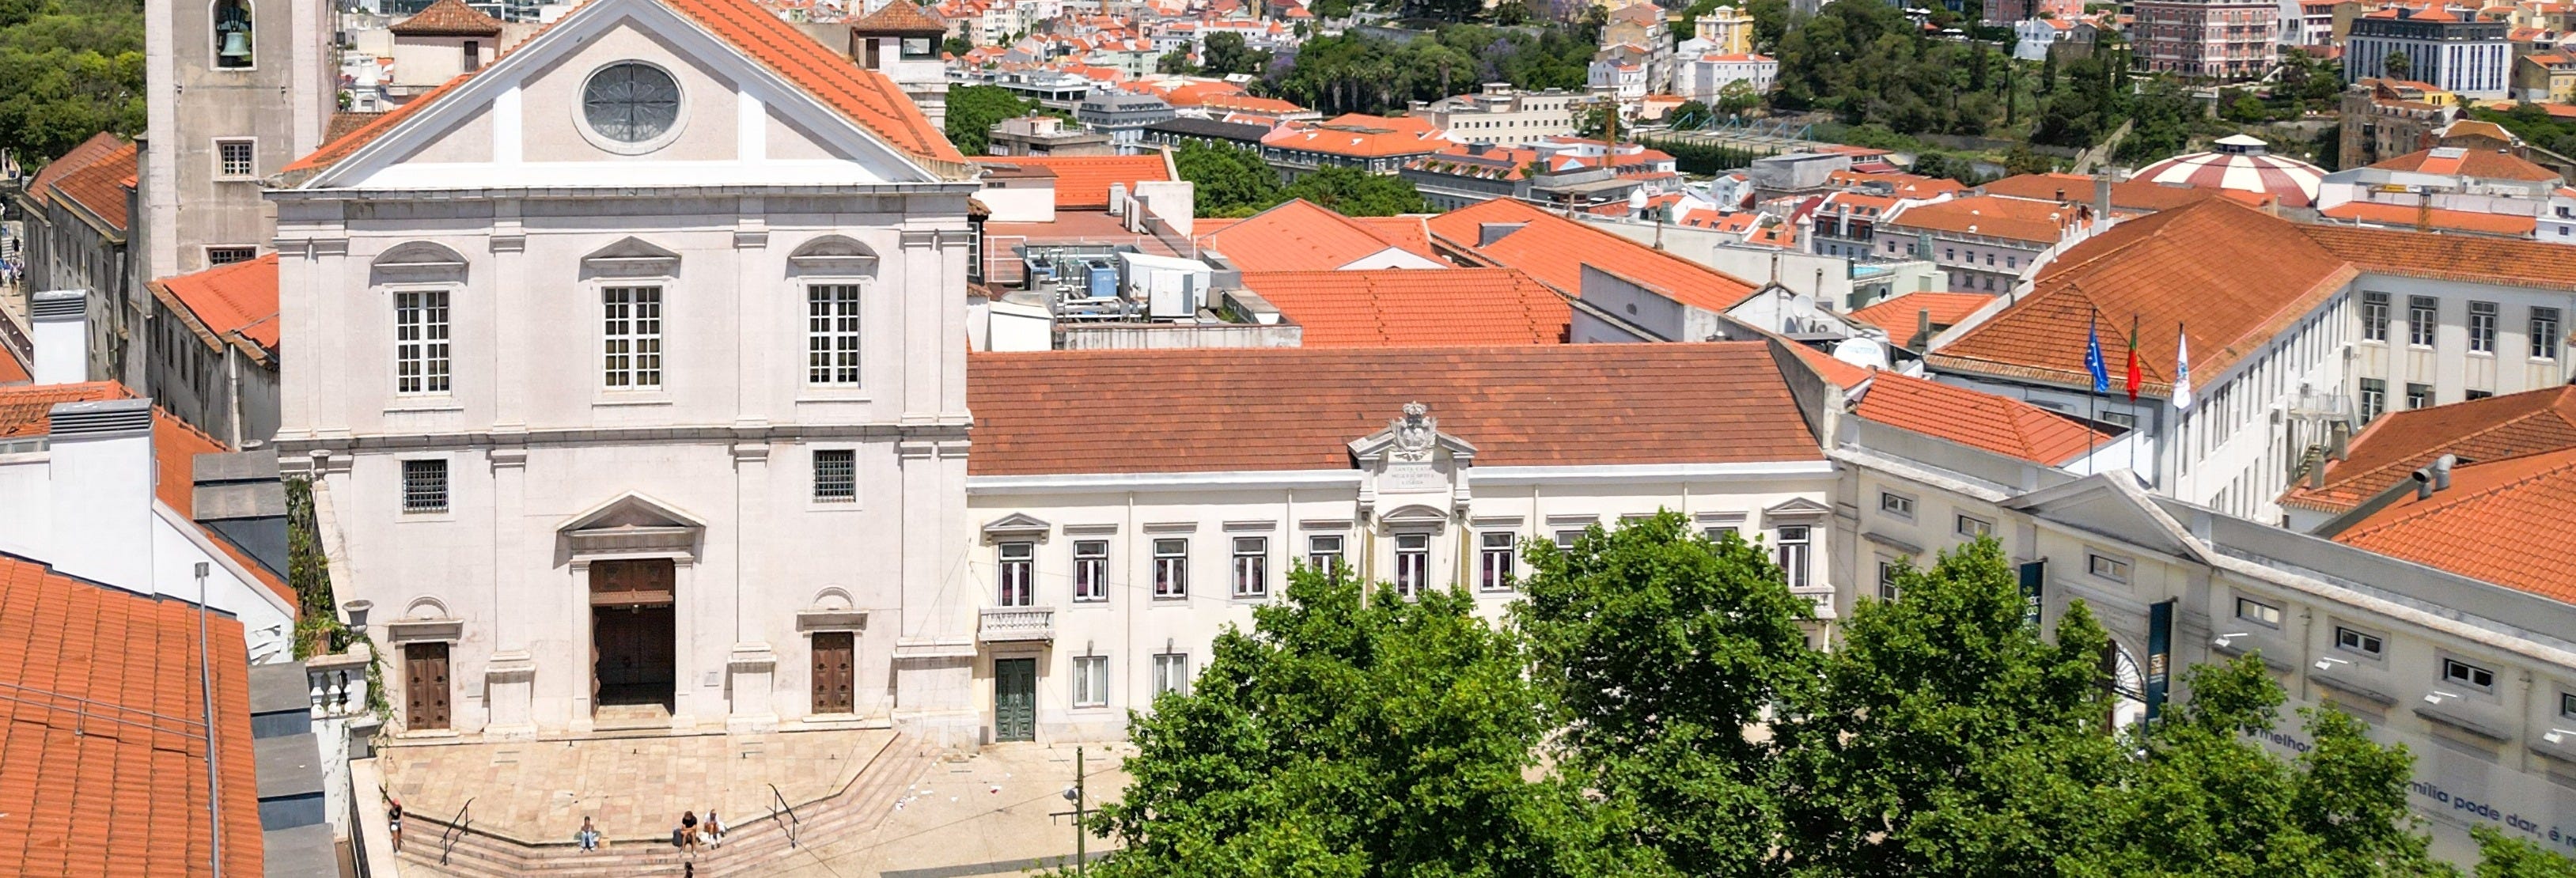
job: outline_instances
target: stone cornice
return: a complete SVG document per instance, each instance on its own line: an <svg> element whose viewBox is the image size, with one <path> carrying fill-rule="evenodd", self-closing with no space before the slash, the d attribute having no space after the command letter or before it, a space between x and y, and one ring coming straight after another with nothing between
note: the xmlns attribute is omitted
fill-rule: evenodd
<svg viewBox="0 0 2576 878"><path fill-rule="evenodd" d="M857 186L835 185L689 185L616 187L594 186L532 187L473 187L450 189L269 189L263 194L271 201L471 201L508 199L557 200L717 197L816 196L859 197L929 195L970 195L982 188L977 181L892 183Z"/></svg>
<svg viewBox="0 0 2576 878"><path fill-rule="evenodd" d="M968 444L966 423L880 424L771 424L753 427L720 426L616 427L514 430L506 433L488 430L374 433L326 437L279 437L271 443L282 455L301 456L317 450L336 452L480 448L521 449L564 446L640 444L703 444L714 445L821 440L888 440L933 443L930 447L962 453Z"/></svg>

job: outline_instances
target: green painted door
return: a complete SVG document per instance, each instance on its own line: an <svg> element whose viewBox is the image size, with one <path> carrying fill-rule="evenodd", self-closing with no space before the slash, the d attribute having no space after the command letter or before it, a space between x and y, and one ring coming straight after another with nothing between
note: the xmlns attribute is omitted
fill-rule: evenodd
<svg viewBox="0 0 2576 878"><path fill-rule="evenodd" d="M1012 658L994 660L995 698L995 741L1034 741L1035 696L1036 690L1035 658Z"/></svg>

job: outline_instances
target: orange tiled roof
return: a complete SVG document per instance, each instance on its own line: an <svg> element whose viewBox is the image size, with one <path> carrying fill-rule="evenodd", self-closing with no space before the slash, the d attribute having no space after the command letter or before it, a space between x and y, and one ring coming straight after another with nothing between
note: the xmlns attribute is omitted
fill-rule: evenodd
<svg viewBox="0 0 2576 878"><path fill-rule="evenodd" d="M32 377L27 367L7 345L0 343L0 385L12 385L30 382Z"/></svg>
<svg viewBox="0 0 2576 878"><path fill-rule="evenodd" d="M2068 226L2076 221L2074 208L2053 203L1989 195L1955 198L1948 201L1909 207L1885 222L1889 225L1963 233L2050 245L2059 241Z"/></svg>
<svg viewBox="0 0 2576 878"><path fill-rule="evenodd" d="M1512 199L1498 198L1432 217L1427 222L1438 246L1487 264L1518 268L1569 296L1580 297L1582 268L1585 264L1656 289L1682 303L1712 311L1725 311L1751 295L1757 287L1743 280Z"/></svg>
<svg viewBox="0 0 2576 878"><path fill-rule="evenodd" d="M2094 179L2083 174L2040 173L2001 178L1979 187L1985 194L2043 201L2063 200L2088 206L2094 202L2096 187ZM2133 179L2113 184L2111 203L2115 210L2151 212L2176 208L2217 194L2218 190L2187 186L2161 184L2142 179Z"/></svg>
<svg viewBox="0 0 2576 878"><path fill-rule="evenodd" d="M2564 291L2576 277L2576 247L2528 241L2322 225L2292 226L2319 245L2365 271L2383 274L2523 286Z"/></svg>
<svg viewBox="0 0 2576 878"><path fill-rule="evenodd" d="M1228 93L1207 95L1202 99L1203 106L1212 109L1234 112L1269 115L1280 115L1306 112L1307 108L1282 99L1252 96L1238 91Z"/></svg>
<svg viewBox="0 0 2576 878"><path fill-rule="evenodd" d="M1561 296L1523 273L1512 269L1463 269L1438 271L1376 269L1352 271L1245 272L1242 285L1268 300L1302 328L1304 347L1472 346L1554 344L1565 342L1571 308Z"/></svg>
<svg viewBox="0 0 2576 878"><path fill-rule="evenodd" d="M940 173L962 166L965 158L886 75L861 67L748 0L657 0L689 18L897 149ZM321 169L342 160L478 74L467 72L408 102L284 167L285 172ZM589 7L577 7L574 16Z"/></svg>
<svg viewBox="0 0 2576 878"><path fill-rule="evenodd" d="M2459 467L2453 471L2451 487L2421 501L2408 494L2333 537L2336 542L2565 602L2576 602L2576 583L2566 572L2576 568L2576 448Z"/></svg>
<svg viewBox="0 0 2576 878"><path fill-rule="evenodd" d="M109 380L72 384L29 385L0 388L0 439L46 435L49 431L49 412L57 403L127 399L130 395L123 385Z"/></svg>
<svg viewBox="0 0 2576 878"><path fill-rule="evenodd" d="M473 36L496 37L502 33L502 27L499 21L469 6L461 0L436 0L417 14L389 26L388 30L398 36Z"/></svg>
<svg viewBox="0 0 2576 878"><path fill-rule="evenodd" d="M1782 338L1781 343L1818 375L1822 379L1848 390L1857 386L1871 377L1877 370L1866 368L1843 361L1822 350Z"/></svg>
<svg viewBox="0 0 2576 878"><path fill-rule="evenodd" d="M7 698L0 698L0 802L8 802L17 826L0 838L0 875L205 875L213 830L208 814L206 705L199 695L200 651L210 656L214 750L222 794L218 803L226 874L259 875L264 861L250 718L246 647L241 624L227 615L202 614L186 603L143 596L56 573L40 563L0 554L0 680L8 681Z"/></svg>
<svg viewBox="0 0 2576 878"><path fill-rule="evenodd" d="M1357 157L1386 157L1429 153L1453 145L1426 121L1412 117L1385 117L1348 113L1329 120L1285 124L1275 129L1261 140L1265 146Z"/></svg>
<svg viewBox="0 0 2576 878"><path fill-rule="evenodd" d="M2324 218L2356 222L2371 226L2414 228L2420 217L2431 229L2528 238L2537 226L2536 217L2486 213L2440 208L2419 211L2415 206L2373 202L2351 201L2320 211Z"/></svg>
<svg viewBox="0 0 2576 878"><path fill-rule="evenodd" d="M2479 178L2553 182L2561 179L2556 172L2506 152L2474 149L2425 149L2382 161L2368 167L2379 169L2449 175L2462 175Z"/></svg>
<svg viewBox="0 0 2576 878"><path fill-rule="evenodd" d="M1996 296L1975 293L1927 292L1910 293L1889 298L1852 312L1851 317L1883 329L1900 344L1913 336L1918 327L1918 312L1929 310L1931 322L1936 330L1959 323L1976 310L1994 301Z"/></svg>
<svg viewBox="0 0 2576 878"><path fill-rule="evenodd" d="M1168 181L1176 178L1162 153L1138 155L974 157L971 161L979 165L1009 165L1044 168L1056 175L1055 190L1056 207L1060 210L1085 209L1106 209L1109 203L1109 189L1113 183L1126 183L1131 194L1138 181Z"/></svg>
<svg viewBox="0 0 2576 878"><path fill-rule="evenodd" d="M1855 411L1863 418L2028 461L2056 467L2079 458L2111 437L2032 404L2003 396L1875 369Z"/></svg>
<svg viewBox="0 0 2576 878"><path fill-rule="evenodd" d="M122 232L129 227L129 181L137 172L140 150L129 141L87 165L71 171L58 179L52 186L52 195L70 199L117 231Z"/></svg>
<svg viewBox="0 0 2576 878"><path fill-rule="evenodd" d="M268 351L277 351L279 340L278 255L273 252L250 260L218 266L190 274L166 278L148 284L155 294L182 305L207 331L220 336L238 334Z"/></svg>
<svg viewBox="0 0 2576 878"><path fill-rule="evenodd" d="M2576 447L2576 388L2559 387L2390 413L2382 416L2349 443L2345 460L2326 463L2321 486L2310 488L2303 481L2282 494L2284 506L2328 512L2345 511L2408 479L2411 473L2450 453L2471 464Z"/></svg>
<svg viewBox="0 0 2576 878"><path fill-rule="evenodd" d="M1821 454L1762 341L1641 345L1533 345L1463 348L1292 348L1067 351L969 354L969 405L977 416L968 470L972 475L1311 470L1349 469L1348 442L1383 430L1407 402L1424 402L1442 430L1477 446L1477 466L1649 464L1821 460Z"/></svg>
<svg viewBox="0 0 2576 878"><path fill-rule="evenodd" d="M1332 270L1391 248L1407 250L1428 259L1439 260L1420 239L1397 235L1301 199L1294 199L1196 239L1201 247L1221 254L1238 269L1248 271L1287 271Z"/></svg>
<svg viewBox="0 0 2576 878"><path fill-rule="evenodd" d="M117 152L127 145L124 139L110 132L102 131L85 140L41 168L28 184L26 190L40 203L46 202L55 184L73 172L88 167Z"/></svg>
<svg viewBox="0 0 2576 878"><path fill-rule="evenodd" d="M911 0L890 0L881 9L849 25L852 31L863 34L924 35L944 35L947 30L946 25L937 20Z"/></svg>

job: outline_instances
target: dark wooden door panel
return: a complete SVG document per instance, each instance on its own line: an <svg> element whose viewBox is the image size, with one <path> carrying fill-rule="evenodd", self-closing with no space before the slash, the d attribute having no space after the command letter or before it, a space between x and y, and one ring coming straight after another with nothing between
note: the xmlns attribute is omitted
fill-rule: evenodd
<svg viewBox="0 0 2576 878"><path fill-rule="evenodd" d="M405 672L406 720L409 728L416 730L445 729L450 725L450 689L448 677L449 647L447 643L414 643L404 646Z"/></svg>
<svg viewBox="0 0 2576 878"><path fill-rule="evenodd" d="M813 635L813 695L812 710L816 713L850 713L854 711L854 635L850 632L821 632Z"/></svg>

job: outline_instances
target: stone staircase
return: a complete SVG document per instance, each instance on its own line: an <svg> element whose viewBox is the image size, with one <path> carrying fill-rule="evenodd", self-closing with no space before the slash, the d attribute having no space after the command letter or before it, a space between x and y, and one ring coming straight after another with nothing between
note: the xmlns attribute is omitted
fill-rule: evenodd
<svg viewBox="0 0 2576 878"><path fill-rule="evenodd" d="M844 788L822 799L794 805L794 816L764 812L731 825L723 847L685 853L671 846L666 838L615 839L593 852L581 852L570 839L532 843L495 834L507 828L478 826L469 815L462 830L453 833L442 865L442 835L450 835L452 815L406 815L406 842L399 856L403 872L459 878L507 878L538 873L565 878L635 878L682 874L684 863L695 863L695 874L704 878L766 874L803 847L871 832L889 815L895 802L937 761L940 752L909 736L892 738Z"/></svg>

